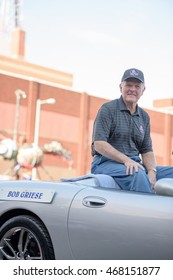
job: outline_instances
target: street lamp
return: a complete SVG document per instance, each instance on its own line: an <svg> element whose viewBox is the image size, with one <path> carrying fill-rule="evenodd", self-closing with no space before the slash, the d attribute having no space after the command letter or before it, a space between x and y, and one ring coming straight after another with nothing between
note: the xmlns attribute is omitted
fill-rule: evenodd
<svg viewBox="0 0 173 280"><path fill-rule="evenodd" d="M40 117L41 105L46 104L53 104L57 101L53 98L48 98L50 99L43 100L37 99L36 104L36 113L35 122L34 139L34 146L36 147L38 146L39 136L40 119ZM36 179L36 168L33 168L32 171L32 180L35 179Z"/></svg>
<svg viewBox="0 0 173 280"><path fill-rule="evenodd" d="M20 102L21 98L25 99L27 97L25 92L23 90L19 89L18 88L15 92L16 98L16 107L15 118L14 127L13 138L14 142L17 142L18 124L19 122L19 114Z"/></svg>

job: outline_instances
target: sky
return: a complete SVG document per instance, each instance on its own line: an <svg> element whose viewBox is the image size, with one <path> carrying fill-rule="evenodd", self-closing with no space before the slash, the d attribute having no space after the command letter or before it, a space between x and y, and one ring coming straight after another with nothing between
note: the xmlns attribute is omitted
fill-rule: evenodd
<svg viewBox="0 0 173 280"><path fill-rule="evenodd" d="M73 89L103 98L112 99L120 97L119 85L122 75L126 69L135 67L143 71L145 76L146 85L146 89L138 104L144 107L151 107L155 99L173 98L172 78L173 72L173 0L54 0L22 0L22 9L21 24L26 33L26 60L29 62L73 74Z"/></svg>

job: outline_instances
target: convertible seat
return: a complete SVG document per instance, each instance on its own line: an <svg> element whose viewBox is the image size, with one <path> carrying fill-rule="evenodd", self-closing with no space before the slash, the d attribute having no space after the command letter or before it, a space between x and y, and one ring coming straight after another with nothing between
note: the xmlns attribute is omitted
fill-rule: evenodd
<svg viewBox="0 0 173 280"><path fill-rule="evenodd" d="M61 178L60 181L63 182L68 182L85 185L90 186L96 186L100 187L109 188L120 189L120 187L119 186L111 176L104 174L92 174L90 173L82 176L70 178Z"/></svg>

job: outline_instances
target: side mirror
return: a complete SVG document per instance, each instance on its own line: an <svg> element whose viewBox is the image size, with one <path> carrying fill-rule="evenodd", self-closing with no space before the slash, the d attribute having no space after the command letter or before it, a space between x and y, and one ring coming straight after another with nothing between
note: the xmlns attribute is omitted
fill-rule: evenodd
<svg viewBox="0 0 173 280"><path fill-rule="evenodd" d="M171 178L163 178L165 179L161 179L156 182L155 187L154 186L157 195L172 196L173 196L173 179Z"/></svg>

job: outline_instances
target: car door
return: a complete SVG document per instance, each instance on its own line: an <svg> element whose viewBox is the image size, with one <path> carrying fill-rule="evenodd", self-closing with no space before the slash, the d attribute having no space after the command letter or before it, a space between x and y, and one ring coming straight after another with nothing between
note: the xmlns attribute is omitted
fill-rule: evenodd
<svg viewBox="0 0 173 280"><path fill-rule="evenodd" d="M76 195L73 201L69 212L68 225L69 240L73 256L76 259L164 259L173 259L173 198L144 193L130 192L120 190L101 188L89 188L83 190Z"/></svg>

